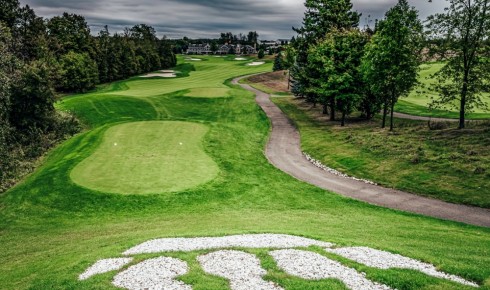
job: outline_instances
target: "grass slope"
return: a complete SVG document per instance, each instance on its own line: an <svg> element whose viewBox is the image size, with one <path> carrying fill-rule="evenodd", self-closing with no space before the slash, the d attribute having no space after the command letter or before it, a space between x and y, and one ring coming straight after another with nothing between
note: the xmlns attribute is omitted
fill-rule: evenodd
<svg viewBox="0 0 490 290"><path fill-rule="evenodd" d="M321 113L321 108L315 109L301 101L290 98L274 98L274 102L296 123L301 133L303 150L310 154L316 159L329 166L350 175L374 181L383 185L447 201L490 208L490 153L487 149L490 144L490 129L487 124L473 124L465 131L450 129L434 131L429 130L425 122L405 120L396 120L396 133L394 134L380 128L380 120L350 124L345 128L340 127L337 122L329 122ZM478 173L477 167L485 171Z"/></svg>
<svg viewBox="0 0 490 290"><path fill-rule="evenodd" d="M146 121L148 122L126 123L109 128L105 133L102 142L93 154L75 167L71 174L71 179L76 183L91 189L106 192L126 194L145 194L180 191L194 187L212 180L218 174L218 168L216 164L203 150L201 140L208 131L207 127L200 124L184 122L176 122Z"/></svg>
<svg viewBox="0 0 490 290"><path fill-rule="evenodd" d="M427 109L432 99L437 99L438 95L433 88L435 81L432 77L432 75L439 71L444 65L444 63L437 62L435 63L422 64L418 80L423 86L423 88L417 88L412 91L408 97L400 99L395 108L397 112L400 112L415 115L432 117L453 118L459 118L459 111L453 107L449 107L432 110ZM483 119L490 118L490 112L481 108L476 108L472 113L468 114L468 119ZM490 93L484 93L483 101L490 106ZM455 102L456 106L459 109L459 103Z"/></svg>
<svg viewBox="0 0 490 290"><path fill-rule="evenodd" d="M191 72L186 82L178 83L175 79L122 82L112 90L67 98L58 107L74 111L91 126L90 130L64 143L47 157L43 166L21 184L0 197L0 280L2 289L115 289L110 283L113 273L98 276L84 282L77 281L77 276L98 259L117 257L128 248L146 240L163 237L217 236L242 233L282 233L300 235L344 245L368 246L394 252L435 264L442 270L459 275L484 285L483 289L490 289L490 230L393 211L354 201L300 182L278 170L268 163L262 152L271 126L249 92L236 89L230 98L183 98L181 91L204 85L198 77L205 76L209 81L224 87L224 78L272 69L270 65L254 68L238 65L222 58L210 58L195 64L196 72ZM203 150L217 163L220 170L216 178L206 184L179 192L151 195L125 195L97 192L78 186L71 181L69 176L74 167L92 154L102 142L107 128L123 122L137 122L151 120L201 122L210 128L203 140ZM400 270L383 271L348 262L336 256L324 254L366 273L369 278L400 289L465 289L461 285L430 277L414 271ZM280 271L264 250L255 250L269 272L266 278L277 282L287 289L346 289L336 280L306 281L289 276ZM199 289L228 289L226 281L203 273L195 259L199 252L170 254L190 262L190 273L181 279ZM133 82L140 82L141 92L134 89ZM124 87L131 87L136 96L132 97Z"/></svg>

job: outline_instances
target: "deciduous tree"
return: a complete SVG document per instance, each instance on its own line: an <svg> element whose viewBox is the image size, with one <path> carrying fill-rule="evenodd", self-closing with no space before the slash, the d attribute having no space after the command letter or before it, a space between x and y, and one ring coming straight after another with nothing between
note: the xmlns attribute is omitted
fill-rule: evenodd
<svg viewBox="0 0 490 290"><path fill-rule="evenodd" d="M391 109L390 130L394 130L394 107L399 98L409 93L417 82L418 71L421 63L422 25L418 17L418 12L408 4L407 0L399 0L397 4L386 13L385 19L379 22L377 27L376 32L367 48L364 60L364 65L365 78L371 87L372 91L380 97L383 101L384 106L383 115L383 128L385 127L388 109Z"/></svg>
<svg viewBox="0 0 490 290"><path fill-rule="evenodd" d="M62 82L59 86L60 89L64 91L77 92L85 92L94 88L97 83L98 85L98 70L96 62L92 60L87 53L78 53L71 51L64 55L60 59Z"/></svg>
<svg viewBox="0 0 490 290"><path fill-rule="evenodd" d="M441 44L438 48L444 52L442 56L447 56L447 63L436 76L438 81L436 88L440 95L439 99L433 102L433 106L454 106L456 101L460 113L459 128L464 129L466 114L476 107L487 107L481 98L483 93L490 91L490 48L488 44L490 37L490 0L448 0L449 6L445 13L436 15L429 18L429 28L432 38L442 38Z"/></svg>

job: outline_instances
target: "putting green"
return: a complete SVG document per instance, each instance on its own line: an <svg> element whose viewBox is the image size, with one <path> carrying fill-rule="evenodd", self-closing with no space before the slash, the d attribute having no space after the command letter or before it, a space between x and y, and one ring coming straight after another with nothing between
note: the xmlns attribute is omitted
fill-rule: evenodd
<svg viewBox="0 0 490 290"><path fill-rule="evenodd" d="M152 121L146 122L127 123L109 128L105 134L102 143L94 153L75 167L71 174L71 179L76 183L87 188L103 192L125 194L144 194L180 191L198 186L213 179L218 174L218 166L203 150L201 140L208 130L206 126L197 123Z"/></svg>
<svg viewBox="0 0 490 290"><path fill-rule="evenodd" d="M187 97L208 98L219 98L226 97L230 96L231 90L228 88L194 88L196 89L192 89L187 93L184 95Z"/></svg>

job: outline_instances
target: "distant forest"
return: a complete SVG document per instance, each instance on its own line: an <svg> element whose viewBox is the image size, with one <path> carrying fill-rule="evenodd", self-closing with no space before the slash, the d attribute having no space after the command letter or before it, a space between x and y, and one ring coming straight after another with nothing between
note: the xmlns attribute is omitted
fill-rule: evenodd
<svg viewBox="0 0 490 290"><path fill-rule="evenodd" d="M94 37L91 33L88 24L83 16L68 13L48 19L37 16L34 10L27 6L22 7L17 0L2 0L0 7L0 192L4 191L14 184L19 177L31 171L36 160L51 147L79 131L82 127L73 116L57 112L54 107L57 93L69 93L86 92L93 89L98 84L124 79L132 76L175 66L176 58L169 40L157 38L155 29L144 24L125 29L123 33L110 33L107 26Z"/></svg>

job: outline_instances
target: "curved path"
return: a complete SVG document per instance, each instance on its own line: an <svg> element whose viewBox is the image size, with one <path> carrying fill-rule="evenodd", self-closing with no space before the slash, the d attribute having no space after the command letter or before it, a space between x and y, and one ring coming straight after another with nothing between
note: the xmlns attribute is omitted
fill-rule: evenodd
<svg viewBox="0 0 490 290"><path fill-rule="evenodd" d="M437 218L461 222L479 226L490 227L490 209L459 205L378 186L367 184L363 182L338 176L327 172L315 166L306 159L301 151L300 134L287 117L270 99L269 95L246 84L240 84L243 88L256 94L256 101L260 105L272 122L272 132L265 153L272 165L298 179L327 190L376 205L429 216ZM237 82L245 77L233 79L233 84L239 84Z"/></svg>

